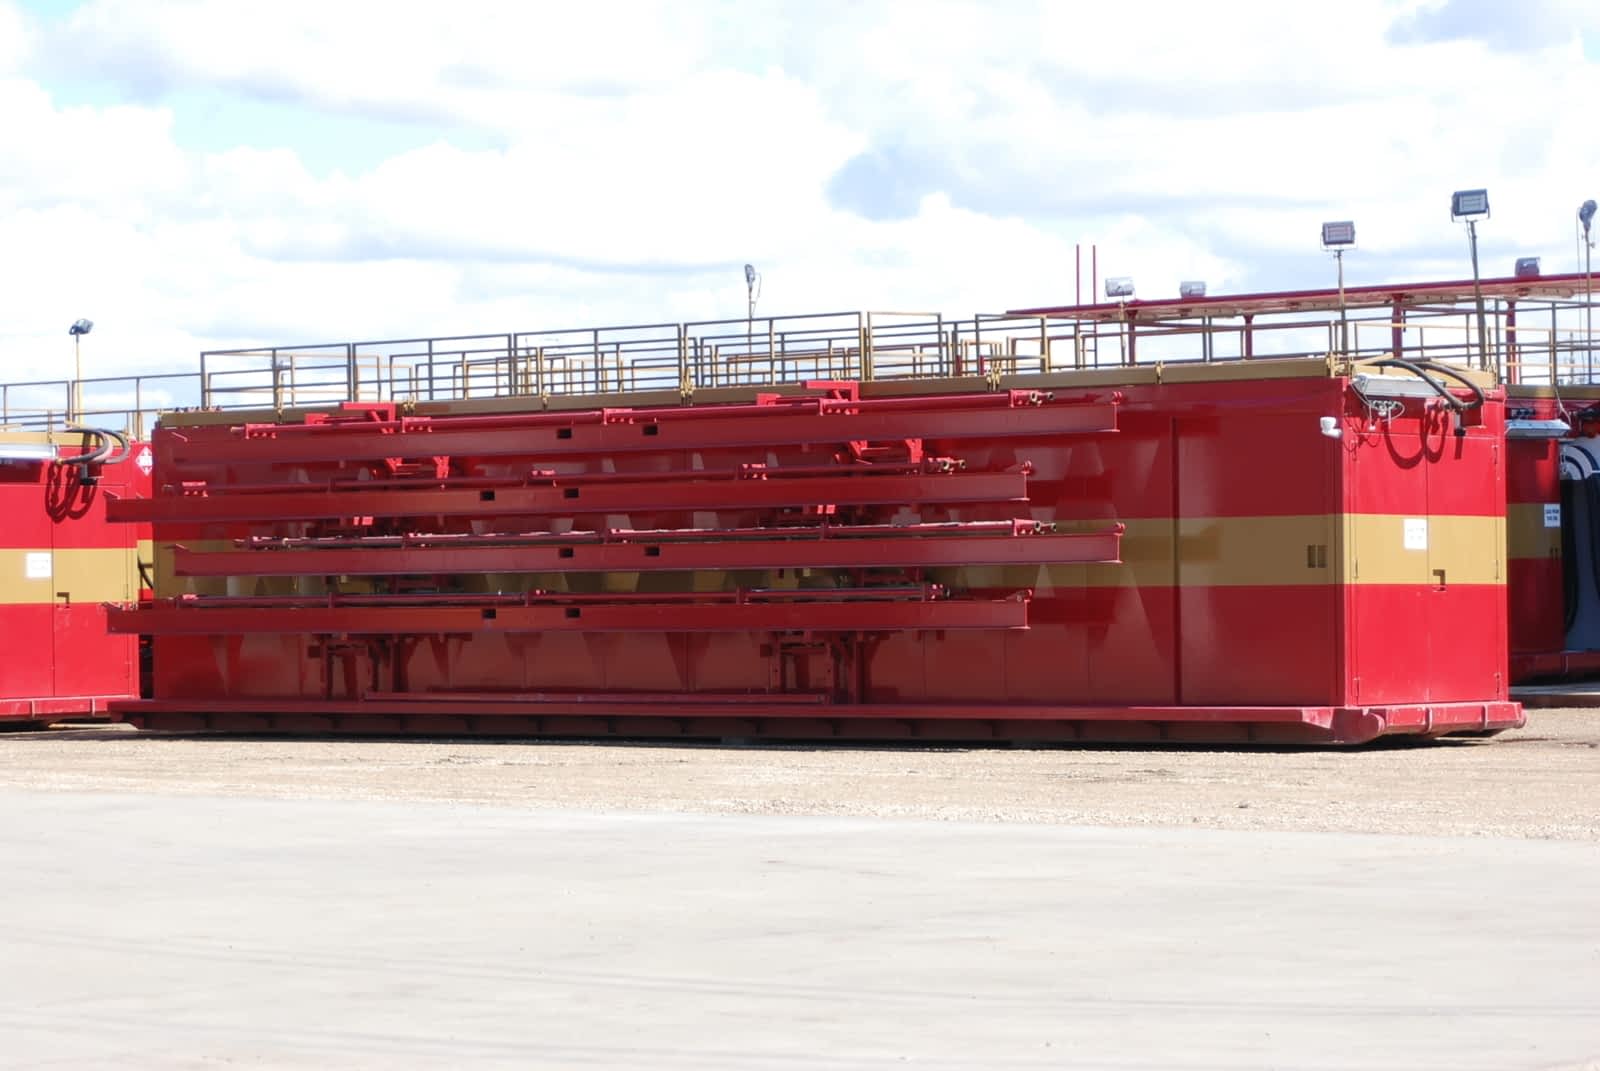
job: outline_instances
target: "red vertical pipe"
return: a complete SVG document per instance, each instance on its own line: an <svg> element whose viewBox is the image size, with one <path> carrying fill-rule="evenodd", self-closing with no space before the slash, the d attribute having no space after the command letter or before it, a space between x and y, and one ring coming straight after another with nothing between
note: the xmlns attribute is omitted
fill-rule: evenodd
<svg viewBox="0 0 1600 1071"><path fill-rule="evenodd" d="M1253 313L1244 313L1243 318L1245 326L1243 336L1243 359L1248 360L1253 359Z"/></svg>

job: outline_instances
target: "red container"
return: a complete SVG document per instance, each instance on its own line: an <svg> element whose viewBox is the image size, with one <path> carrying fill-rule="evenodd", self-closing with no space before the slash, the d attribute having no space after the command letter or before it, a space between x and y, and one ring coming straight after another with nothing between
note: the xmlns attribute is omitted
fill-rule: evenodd
<svg viewBox="0 0 1600 1071"><path fill-rule="evenodd" d="M135 464L140 443L121 464L83 466L70 462L87 451L82 435L0 432L0 513L7 519L0 527L0 631L6 642L0 661L0 721L41 722L66 718L104 717L111 701L140 695L138 639L106 631L106 603L126 603L139 592L135 527L106 523L106 502L148 489L148 475Z"/></svg>
<svg viewBox="0 0 1600 1071"><path fill-rule="evenodd" d="M1521 708L1507 700L1504 394L1451 391L1463 413L1420 390L1377 415L1324 360L1047 373L982 380L817 385L768 395L727 390L693 404L621 408L625 394L558 411L458 402L416 407L357 406L281 424L275 415L170 417L155 435L155 496L113 508L113 520L154 524L161 578L154 603L113 612L113 629L155 639L154 697L119 708L146 727L244 730L595 735L1360 742L1388 733L1486 732L1522 724Z"/></svg>

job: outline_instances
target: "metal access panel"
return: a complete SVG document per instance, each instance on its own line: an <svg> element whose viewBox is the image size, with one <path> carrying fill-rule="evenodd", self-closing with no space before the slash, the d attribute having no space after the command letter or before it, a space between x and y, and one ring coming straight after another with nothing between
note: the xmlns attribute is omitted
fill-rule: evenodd
<svg viewBox="0 0 1600 1071"><path fill-rule="evenodd" d="M131 492L124 476L143 478L131 464L85 467L69 462L85 450L78 435L0 434L0 574L0 633L6 640L0 655L0 722L45 722L65 718L106 717L109 702L139 696L138 638L108 632L106 605L127 603L138 597L137 527L106 522L106 503Z"/></svg>

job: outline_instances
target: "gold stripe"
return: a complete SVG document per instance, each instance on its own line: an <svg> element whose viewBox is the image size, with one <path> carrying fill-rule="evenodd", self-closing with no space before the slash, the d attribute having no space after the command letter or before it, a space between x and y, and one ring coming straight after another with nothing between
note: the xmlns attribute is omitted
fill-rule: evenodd
<svg viewBox="0 0 1600 1071"><path fill-rule="evenodd" d="M1331 515L1234 518L1187 518L1179 520L1179 583L1184 586L1273 586L1334 583L1339 581L1334 519Z"/></svg>
<svg viewBox="0 0 1600 1071"><path fill-rule="evenodd" d="M1561 527L1546 527L1544 523L1544 503L1518 503L1507 505L1507 556L1512 559L1544 559L1561 557Z"/></svg>
<svg viewBox="0 0 1600 1071"><path fill-rule="evenodd" d="M1343 526L1344 543L1341 558L1346 582L1360 584L1492 585L1504 583L1505 525L1504 517L1460 516L1348 515ZM1407 521L1426 521L1424 548L1406 546Z"/></svg>
<svg viewBox="0 0 1600 1071"><path fill-rule="evenodd" d="M1199 586L1250 587L1352 584L1409 584L1435 586L1445 584L1504 584L1505 521L1498 517L1446 516L1408 518L1426 521L1426 548L1406 549L1406 516L1321 514L1259 517L1191 518L1125 518L1121 564L965 567L929 570L933 581L957 587L1032 588L1042 593L1085 588ZM684 577L617 572L601 579L576 575L501 575L467 579L474 589L513 591L531 587L578 591L724 590L730 586L779 583L755 573L737 576L710 569ZM183 578L172 576L170 544L157 545L157 594L321 594L321 578ZM372 590L371 578L351 578L340 585L347 592ZM1059 525L1065 531L1093 531L1111 522L1072 522ZM188 541L193 550L229 550L229 541ZM788 577L783 582L813 587L809 578Z"/></svg>
<svg viewBox="0 0 1600 1071"><path fill-rule="evenodd" d="M133 599L135 568L134 551L126 548L76 548L55 550L0 549L0 605L37 605L69 600L74 603L124 602ZM50 566L50 576L30 579L27 575L29 553L47 555Z"/></svg>

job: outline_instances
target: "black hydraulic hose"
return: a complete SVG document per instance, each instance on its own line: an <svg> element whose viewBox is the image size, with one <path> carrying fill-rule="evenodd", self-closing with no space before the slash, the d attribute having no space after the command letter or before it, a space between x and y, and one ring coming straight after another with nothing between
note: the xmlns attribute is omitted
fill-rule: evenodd
<svg viewBox="0 0 1600 1071"><path fill-rule="evenodd" d="M1399 367L1409 371L1425 382L1452 408L1459 412L1472 408L1480 408L1486 403L1486 395L1482 388L1460 370L1449 365L1426 358L1411 359L1392 357L1370 362L1369 367ZM1431 376L1429 372L1437 373L1455 380L1474 394L1474 398L1469 402L1463 402L1455 397L1446 386Z"/></svg>
<svg viewBox="0 0 1600 1071"><path fill-rule="evenodd" d="M133 455L128 436L124 433L115 430L105 429L105 433L114 439L117 445L117 451L111 456L103 463L108 466L124 463Z"/></svg>
<svg viewBox="0 0 1600 1071"><path fill-rule="evenodd" d="M72 457L58 459L62 464L75 465L85 469L91 466L118 464L128 460L132 452L127 435L120 432L106 429L78 426L70 426L65 430L97 439L99 444L93 451Z"/></svg>
<svg viewBox="0 0 1600 1071"><path fill-rule="evenodd" d="M1398 367L1411 372L1433 389L1436 393L1453 412L1455 419L1455 434L1459 436L1466 434L1462 416L1466 410L1483 407L1486 402L1486 395L1482 388L1457 368L1426 358L1409 359L1396 357L1389 357L1368 363L1368 367ZM1430 372L1449 377L1469 389L1475 396L1470 402L1464 402L1454 396L1447 386L1434 377Z"/></svg>
<svg viewBox="0 0 1600 1071"><path fill-rule="evenodd" d="M82 470L103 463L112 452L116 445L110 434L100 429L76 426L68 426L67 431L82 434L87 439L92 437L98 441L98 445L91 451L72 457L58 458L59 464L79 466Z"/></svg>
<svg viewBox="0 0 1600 1071"><path fill-rule="evenodd" d="M1576 555L1576 526L1578 518L1575 506L1577 499L1577 480L1560 480L1560 507L1562 512L1561 539L1564 620L1564 633L1570 632L1577 619L1581 591L1578 574L1578 563Z"/></svg>

